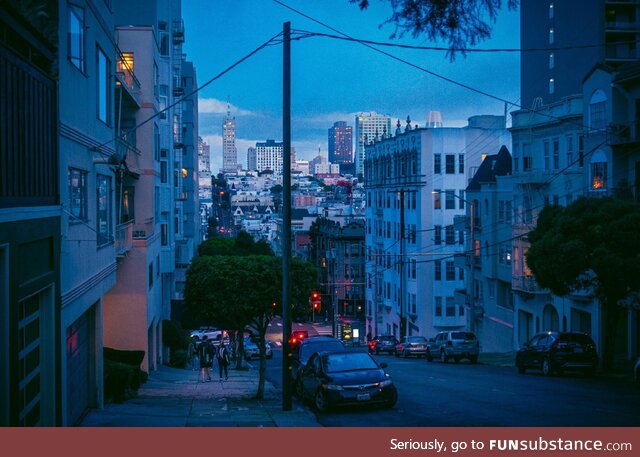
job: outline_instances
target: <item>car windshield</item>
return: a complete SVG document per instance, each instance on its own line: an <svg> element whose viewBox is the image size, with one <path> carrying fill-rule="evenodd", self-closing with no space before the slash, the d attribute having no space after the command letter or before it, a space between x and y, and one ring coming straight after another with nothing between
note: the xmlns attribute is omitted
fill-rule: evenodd
<svg viewBox="0 0 640 457"><path fill-rule="evenodd" d="M575 343L583 345L593 345L594 343L588 335L578 334L574 334L568 333L570 334L561 334L560 337L561 342L570 343Z"/></svg>
<svg viewBox="0 0 640 457"><path fill-rule="evenodd" d="M321 342L309 343L305 344L300 347L299 358L301 363L305 364L312 355L317 352L343 350L344 346L341 342L336 340L337 341L325 341Z"/></svg>
<svg viewBox="0 0 640 457"><path fill-rule="evenodd" d="M331 373L351 371L362 370L373 370L379 368L373 359L367 353L342 353L338 354L330 354L323 357L324 364L327 373Z"/></svg>
<svg viewBox="0 0 640 457"><path fill-rule="evenodd" d="M470 332L452 332L451 337L452 340L475 340L476 338L474 334Z"/></svg>
<svg viewBox="0 0 640 457"><path fill-rule="evenodd" d="M410 342L426 342L426 341L425 337L417 336L413 337L408 337L407 341Z"/></svg>

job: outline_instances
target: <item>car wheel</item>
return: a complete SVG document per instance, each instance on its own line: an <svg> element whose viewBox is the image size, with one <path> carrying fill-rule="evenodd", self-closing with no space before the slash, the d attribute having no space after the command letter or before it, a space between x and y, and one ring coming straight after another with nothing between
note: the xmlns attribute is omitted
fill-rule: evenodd
<svg viewBox="0 0 640 457"><path fill-rule="evenodd" d="M426 359L430 362L434 361L433 360L433 357L430 352L429 349L426 354Z"/></svg>
<svg viewBox="0 0 640 457"><path fill-rule="evenodd" d="M320 412L324 412L328 411L329 407L325 394L321 389L317 389L319 390L316 392L314 404L317 411Z"/></svg>
<svg viewBox="0 0 640 457"><path fill-rule="evenodd" d="M552 374L552 372L550 360L547 356L543 360L541 369L543 374L543 375L548 376Z"/></svg>
<svg viewBox="0 0 640 457"><path fill-rule="evenodd" d="M478 361L478 357L477 355L475 356L470 356L469 359L471 364L476 364Z"/></svg>
<svg viewBox="0 0 640 457"><path fill-rule="evenodd" d="M448 361L448 356L447 356L445 351L443 350L441 350L440 357L442 363L447 363Z"/></svg>

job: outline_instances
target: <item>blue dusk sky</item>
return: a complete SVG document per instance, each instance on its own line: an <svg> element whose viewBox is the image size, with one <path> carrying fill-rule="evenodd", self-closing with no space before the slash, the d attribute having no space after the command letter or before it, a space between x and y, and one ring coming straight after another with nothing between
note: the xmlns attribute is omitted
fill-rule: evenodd
<svg viewBox="0 0 640 457"><path fill-rule="evenodd" d="M415 125L424 126L429 111L441 111L445 126L457 127L466 125L468 117L479 114L503 114L505 106L502 102L442 80L366 47L359 43L318 36L292 41L292 143L299 159L312 159L320 151L327 156L327 131L335 121L345 121L353 127L355 113L374 111L392 116L394 126L398 118L404 123L408 114ZM247 148L267 139L282 140L282 45L276 44L263 49L199 92L199 133L211 145L212 167L216 173L221 165L222 145L222 123L229 100L232 114L236 119L236 142L239 163L245 164ZM195 65L200 86L282 31L284 21L290 21L292 30L338 35L333 31L270 0L183 0L186 39L183 50ZM519 103L520 58L517 52L487 52L458 55L452 63L445 52L380 47L386 52L445 77L514 103ZM347 0L281 0L286 4L354 38L419 46L446 46L446 44L430 42L426 37L390 39L395 27L390 24L381 26L391 11L388 1L373 0L369 9L362 11ZM519 48L519 14L505 9L500 12L491 38L477 45L479 49Z"/></svg>

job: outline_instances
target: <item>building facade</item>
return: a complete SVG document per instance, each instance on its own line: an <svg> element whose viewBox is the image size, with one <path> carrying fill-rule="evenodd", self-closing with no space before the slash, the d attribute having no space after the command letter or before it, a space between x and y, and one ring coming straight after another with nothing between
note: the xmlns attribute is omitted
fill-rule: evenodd
<svg viewBox="0 0 640 457"><path fill-rule="evenodd" d="M468 182L484 157L499 149L503 144L510 148L511 140L502 116L476 116L469 119L468 127L461 128L412 128L409 122L403 131L398 120L395 136L388 134L367 145L364 180L366 193L366 305L367 331L374 335L421 335L429 337L443 329L466 328L470 326L469 308L456 292L465 287L465 269L455 262L455 258L463 253L467 239L463 226L456 225L456 217L464 216L466 203L465 192Z"/></svg>
<svg viewBox="0 0 640 457"><path fill-rule="evenodd" d="M360 112L355 117L355 155L354 159L356 175L360 176L364 174L365 150L365 145L373 139L387 134L391 134L391 117L373 112L366 113Z"/></svg>
<svg viewBox="0 0 640 457"><path fill-rule="evenodd" d="M256 143L255 151L256 155L256 168L258 172L262 172L266 170L270 170L274 172L275 175L282 175L283 167L283 157L284 147L282 142L277 142L273 140L267 140L266 142Z"/></svg>
<svg viewBox="0 0 640 457"><path fill-rule="evenodd" d="M223 166L221 171L224 173L234 173L238 171L237 150L235 140L236 135L235 131L236 127L235 117L231 117L230 106L229 104L228 107L227 114L223 121Z"/></svg>
<svg viewBox="0 0 640 457"><path fill-rule="evenodd" d="M328 131L328 158L329 162L339 164L347 164L353 162L353 136L352 127L347 125L345 121L337 121Z"/></svg>

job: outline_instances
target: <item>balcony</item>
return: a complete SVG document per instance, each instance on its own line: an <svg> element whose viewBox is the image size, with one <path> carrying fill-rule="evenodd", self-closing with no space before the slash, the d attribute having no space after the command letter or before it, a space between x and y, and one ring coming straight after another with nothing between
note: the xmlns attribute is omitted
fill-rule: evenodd
<svg viewBox="0 0 640 457"><path fill-rule="evenodd" d="M185 39L184 26L184 24L182 20L177 20L173 22L173 41L174 45L178 45L184 43Z"/></svg>
<svg viewBox="0 0 640 457"><path fill-rule="evenodd" d="M546 290L540 287L535 280L533 276L513 276L512 281L512 289L515 291L523 292L531 294L541 294L546 293Z"/></svg>
<svg viewBox="0 0 640 457"><path fill-rule="evenodd" d="M133 220L117 225L116 228L115 247L117 257L122 257L129 251L133 248Z"/></svg>
<svg viewBox="0 0 640 457"><path fill-rule="evenodd" d="M185 91L183 79L180 76L174 75L173 80L173 95L177 97L179 97L183 95Z"/></svg>
<svg viewBox="0 0 640 457"><path fill-rule="evenodd" d="M134 240L143 240L148 238L154 234L154 218L153 217L146 219L144 223L140 224L134 224L133 229L132 236Z"/></svg>

